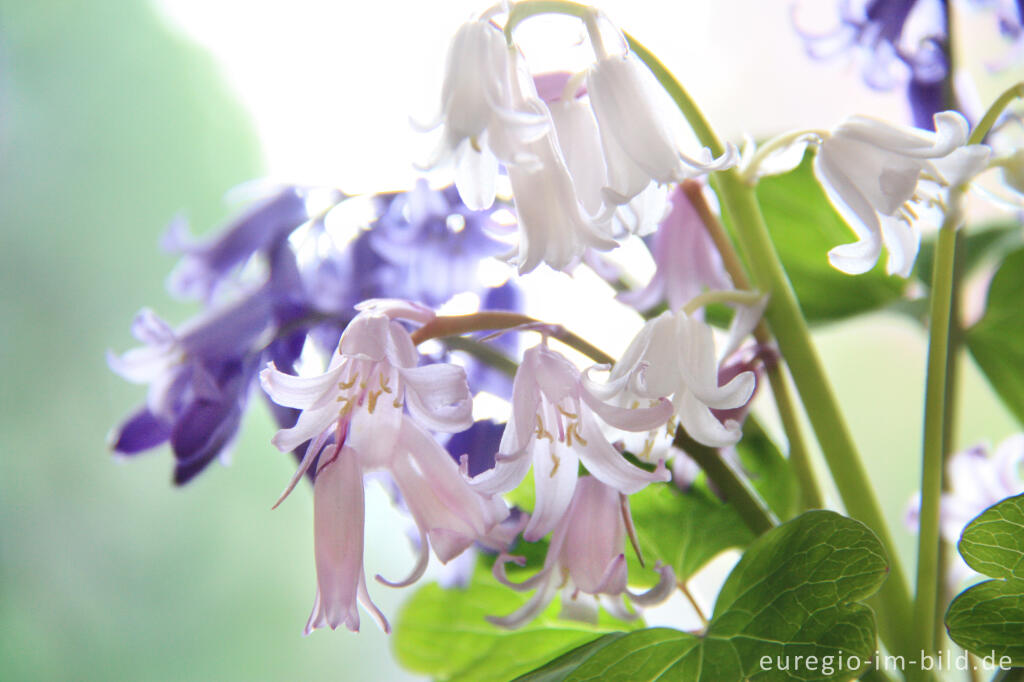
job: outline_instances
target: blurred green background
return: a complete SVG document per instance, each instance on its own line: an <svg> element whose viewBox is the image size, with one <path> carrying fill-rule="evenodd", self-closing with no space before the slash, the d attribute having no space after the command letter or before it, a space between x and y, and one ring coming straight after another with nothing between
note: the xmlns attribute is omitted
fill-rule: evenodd
<svg viewBox="0 0 1024 682"><path fill-rule="evenodd" d="M107 431L143 399L144 388L125 383L107 370L103 353L135 346L127 331L134 312L148 304L175 324L194 312L192 306L171 303L162 286L174 260L156 248L167 220L182 210L200 230L224 219L223 191L261 174L259 140L207 55L170 31L145 2L128 0L28 2L0 2L0 208L2 297L0 301L0 451L0 679L240 680L313 678L398 680L407 677L389 657L387 640L366 617L362 634L320 632L300 637L313 596L312 526L308 490L271 513L270 506L292 471L292 462L267 444L273 429L257 400L229 468L215 466L184 490L170 486L170 455L162 450L122 463L111 458L104 443ZM823 352L901 546L910 554L914 539L899 525L906 500L917 484L924 341L920 331L894 316L878 315L865 322L831 327L818 334ZM961 444L1000 439L1016 428L968 364ZM408 548L380 497L370 495L367 570L401 574L410 563ZM403 594L371 585L379 604L393 617Z"/></svg>

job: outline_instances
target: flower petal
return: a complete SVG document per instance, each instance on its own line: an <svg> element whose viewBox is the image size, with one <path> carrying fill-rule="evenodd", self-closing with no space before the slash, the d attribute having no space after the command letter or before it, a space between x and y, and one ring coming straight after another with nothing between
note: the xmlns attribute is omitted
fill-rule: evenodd
<svg viewBox="0 0 1024 682"><path fill-rule="evenodd" d="M523 534L524 539L529 542L536 542L549 533L563 518L572 500L578 477L578 458L575 453L558 441L537 439L533 448L533 458L535 489L535 506L529 522Z"/></svg>
<svg viewBox="0 0 1024 682"><path fill-rule="evenodd" d="M654 472L648 472L629 463L622 454L611 445L603 434L588 410L582 409L580 417L583 438L576 448L576 452L587 470L602 482L625 494L633 494L652 482L670 480L670 474L661 461Z"/></svg>
<svg viewBox="0 0 1024 682"><path fill-rule="evenodd" d="M659 572L660 576L659 582L648 591L639 594L627 591L631 601L636 604L642 606L652 606L661 603L670 597L676 587L676 581L674 572L671 566L664 565L664 566L659 565L654 568Z"/></svg>
<svg viewBox="0 0 1024 682"><path fill-rule="evenodd" d="M472 425L472 402L464 368L446 363L436 363L428 365L398 370L405 385L405 400L411 414L424 426L432 431L455 432L464 431Z"/></svg>
<svg viewBox="0 0 1024 682"><path fill-rule="evenodd" d="M356 453L345 446L335 459L323 465L317 474L314 485L314 524L316 565L320 607L323 622L333 629L344 623L350 630L358 631L359 621L357 602L363 570L364 510L364 495L362 478Z"/></svg>
<svg viewBox="0 0 1024 682"><path fill-rule="evenodd" d="M311 377L302 377L280 372L272 361L259 375L261 386L274 402L280 405L304 410L314 406L318 403L322 405L328 399L332 399L337 392L336 385L345 369L345 364L340 364L332 370L320 375Z"/></svg>
<svg viewBox="0 0 1024 682"><path fill-rule="evenodd" d="M717 419L706 405L688 391L683 391L675 396L675 400L680 421L688 434L699 442L710 447L718 448L736 444L742 435L739 423L730 420L724 425Z"/></svg>
<svg viewBox="0 0 1024 682"><path fill-rule="evenodd" d="M583 387L581 396L586 404L604 421L613 427L632 432L641 432L656 429L665 424L671 417L674 410L670 401L661 398L653 405L648 407L626 408L616 406L600 401Z"/></svg>

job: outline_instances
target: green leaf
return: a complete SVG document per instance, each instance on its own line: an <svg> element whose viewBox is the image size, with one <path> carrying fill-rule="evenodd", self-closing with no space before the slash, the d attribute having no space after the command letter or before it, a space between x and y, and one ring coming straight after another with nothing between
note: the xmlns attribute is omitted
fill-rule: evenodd
<svg viewBox="0 0 1024 682"><path fill-rule="evenodd" d="M1018 420L1024 423L1024 317L1021 313L1021 293L1024 289L1024 247L1009 254L1004 260L993 278L989 288L984 316L967 331L967 344L975 360L1001 399Z"/></svg>
<svg viewBox="0 0 1024 682"><path fill-rule="evenodd" d="M655 584L658 575L650 568L658 561L672 567L678 579L686 580L717 554L729 548L746 546L754 536L733 508L720 500L709 490L701 479L685 494L673 485L652 485L630 497L630 504L641 550L647 563L647 570L640 567L632 552L627 553L629 575L631 583L644 587Z"/></svg>
<svg viewBox="0 0 1024 682"><path fill-rule="evenodd" d="M586 680L684 680L696 682L730 682L742 680L820 680L847 679L872 658L877 647L873 612L860 602L875 593L888 573L883 549L874 534L861 523L829 511L811 511L768 532L752 543L723 586L707 631L703 636L662 628L646 629L615 638L607 637L576 650L535 672L558 671L561 679L578 682ZM527 680L555 678L526 676Z"/></svg>
<svg viewBox="0 0 1024 682"><path fill-rule="evenodd" d="M787 520L793 517L798 510L799 498L799 490L795 475L786 457L753 415L749 415L743 426L743 436L736 447L744 469L756 490L779 519Z"/></svg>
<svg viewBox="0 0 1024 682"><path fill-rule="evenodd" d="M490 624L485 617L507 615L521 606L529 597L500 584L491 576L487 561L482 560L469 587L462 589L445 589L436 584L423 585L404 605L397 618L393 642L396 657L405 668L443 680L511 679L536 668L545 662L607 633L636 629L640 624L621 622L602 612L596 625L557 618L559 605L555 602L537 619L517 630L507 630Z"/></svg>
<svg viewBox="0 0 1024 682"><path fill-rule="evenodd" d="M862 275L851 276L834 269L828 261L828 251L836 246L854 241L855 235L830 203L814 176L808 154L801 166L789 173L765 178L759 182L756 193L769 231L807 320L812 323L838 320L881 308L901 297L904 283L900 278L886 275L884 269L884 256L874 269Z"/></svg>
<svg viewBox="0 0 1024 682"><path fill-rule="evenodd" d="M969 588L955 598L947 611L945 620L951 639L979 656L1010 657L1014 665L1024 665L1024 494L1004 500L988 509L972 521L965 529L958 546L959 552L972 568L995 579L980 583Z"/></svg>

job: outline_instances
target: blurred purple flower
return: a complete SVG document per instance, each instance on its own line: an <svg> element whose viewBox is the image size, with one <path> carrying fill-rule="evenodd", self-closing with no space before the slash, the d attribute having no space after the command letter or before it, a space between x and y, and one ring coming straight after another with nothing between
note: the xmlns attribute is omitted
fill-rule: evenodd
<svg viewBox="0 0 1024 682"><path fill-rule="evenodd" d="M290 368L302 350L306 330L297 324L307 313L293 251L285 244L279 244L269 256L269 275L264 283L230 303L210 308L175 331L148 308L138 314L132 328L133 336L145 345L120 355L108 354L109 367L129 381L149 384L146 404L112 433L112 449L119 454L133 455L170 441L175 460L174 483L186 484L217 456L227 452L238 430L258 368L270 359ZM296 326L289 333L280 333L288 325Z"/></svg>
<svg viewBox="0 0 1024 682"><path fill-rule="evenodd" d="M108 354L110 368L130 381L150 384L146 404L111 434L114 452L132 456L170 440L176 461L174 479L177 484L185 484L228 446L236 433L258 363L258 350L252 346L267 327L271 315L269 298L262 287L232 306L205 314L175 331L148 309L140 312L133 324L133 335L144 344L119 356Z"/></svg>
<svg viewBox="0 0 1024 682"><path fill-rule="evenodd" d="M508 251L508 246L490 236L487 229L497 227L491 220L491 211L472 211L462 204L454 187L434 191L421 179L410 192L380 195L381 209L379 218L367 234L370 246L378 256L399 270L401 276L394 278L388 296L417 301L432 306L438 306L456 294L466 292L480 292L483 288L477 277L477 267L480 260Z"/></svg>
<svg viewBox="0 0 1024 682"><path fill-rule="evenodd" d="M259 202L240 216L232 220L212 237L198 242L189 235L186 223L182 219L174 220L163 238L162 245L166 250L182 254L182 258L168 279L168 288L172 294L185 298L210 299L221 282L238 266L243 264L253 255L260 252L270 253L299 226L309 219L305 201L300 190L294 187L284 187L273 195Z"/></svg>
<svg viewBox="0 0 1024 682"><path fill-rule="evenodd" d="M672 208L653 236L645 240L656 264L656 270L649 283L643 289L619 294L619 300L641 311L649 310L664 301L672 311L680 310L687 302L706 289L732 289L733 285L725 269L720 255L698 214L681 188L677 187L670 196Z"/></svg>
<svg viewBox="0 0 1024 682"><path fill-rule="evenodd" d="M495 456L498 450L505 426L489 420L481 420L475 422L469 429L453 435L445 446L455 461L461 463L465 456L466 470L471 478L495 466Z"/></svg>
<svg viewBox="0 0 1024 682"><path fill-rule="evenodd" d="M949 68L946 52L947 31L945 20L947 0L871 0L855 3L850 0L840 0L838 25L833 30L819 34L812 34L799 28L809 54L816 59L829 58L856 48L864 53L863 79L868 86L877 90L890 90L900 85L906 86L915 126L928 129L935 113L950 108L946 100L945 83ZM922 18L918 23L925 28L909 36L908 27L914 14Z"/></svg>

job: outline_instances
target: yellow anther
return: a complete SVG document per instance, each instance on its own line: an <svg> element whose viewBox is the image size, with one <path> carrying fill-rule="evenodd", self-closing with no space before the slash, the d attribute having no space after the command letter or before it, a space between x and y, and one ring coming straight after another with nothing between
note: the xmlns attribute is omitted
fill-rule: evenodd
<svg viewBox="0 0 1024 682"><path fill-rule="evenodd" d="M381 390L386 393L392 393L392 390L389 386L389 380L383 373L379 375Z"/></svg>
<svg viewBox="0 0 1024 682"><path fill-rule="evenodd" d="M553 442L555 438L548 432L545 429L540 415L538 413L537 418L537 438L546 438Z"/></svg>
<svg viewBox="0 0 1024 682"><path fill-rule="evenodd" d="M394 401L393 402L393 407L397 408L401 408L403 407L403 403L396 397Z"/></svg>
<svg viewBox="0 0 1024 682"><path fill-rule="evenodd" d="M629 409L636 409L640 406L639 400L634 400L630 405Z"/></svg>
<svg viewBox="0 0 1024 682"><path fill-rule="evenodd" d="M568 411L564 409L560 406L557 406L558 411L563 415L571 419L577 419L578 415L574 413Z"/></svg>
<svg viewBox="0 0 1024 682"><path fill-rule="evenodd" d="M343 390L347 390L353 387L358 379L358 374L354 375L348 382L339 382L338 387Z"/></svg>
<svg viewBox="0 0 1024 682"><path fill-rule="evenodd" d="M571 438L571 434L575 431L576 440L579 444L583 446L587 446L587 442L582 436L580 432L580 426L579 422L575 422L570 425L568 430Z"/></svg>
<svg viewBox="0 0 1024 682"><path fill-rule="evenodd" d="M642 451L638 456L639 459L644 460L648 458L651 454L653 450L655 442L653 438L649 438L645 440L644 447Z"/></svg>
<svg viewBox="0 0 1024 682"><path fill-rule="evenodd" d="M368 395L368 410L371 415L374 411L377 401L382 392L380 391L371 391Z"/></svg>
<svg viewBox="0 0 1024 682"><path fill-rule="evenodd" d="M557 471L560 464L560 458L552 452L550 455L554 464L549 476L549 477L553 478Z"/></svg>

